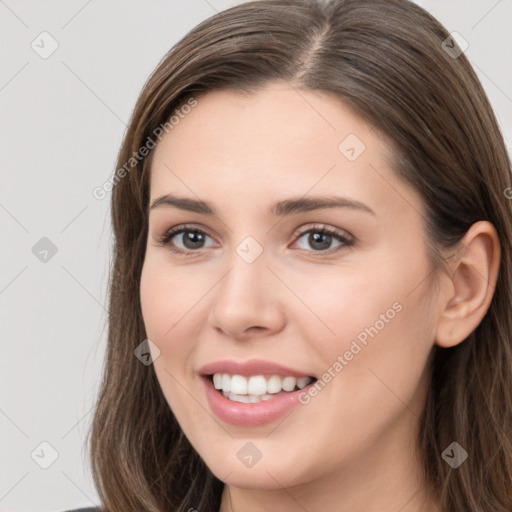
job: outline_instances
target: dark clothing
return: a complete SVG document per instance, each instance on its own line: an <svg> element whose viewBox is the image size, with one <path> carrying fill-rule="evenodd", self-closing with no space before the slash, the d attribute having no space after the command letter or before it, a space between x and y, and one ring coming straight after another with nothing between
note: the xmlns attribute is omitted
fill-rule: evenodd
<svg viewBox="0 0 512 512"><path fill-rule="evenodd" d="M96 507L90 507L86 508L75 509L71 510L65 512L100 512L100 509Z"/></svg>

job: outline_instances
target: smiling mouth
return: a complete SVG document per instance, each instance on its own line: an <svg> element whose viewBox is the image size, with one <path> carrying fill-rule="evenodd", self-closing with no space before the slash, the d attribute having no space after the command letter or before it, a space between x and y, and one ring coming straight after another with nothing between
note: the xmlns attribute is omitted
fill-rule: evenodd
<svg viewBox="0 0 512 512"><path fill-rule="evenodd" d="M314 377L307 377L297 378L289 376L282 376L274 375L266 377L262 375L257 375L249 377L238 375L223 374L217 373L206 376L210 381L215 389L227 399L235 402L246 403L257 403L264 401L271 400L280 396L292 394L311 384L315 383L317 379Z"/></svg>

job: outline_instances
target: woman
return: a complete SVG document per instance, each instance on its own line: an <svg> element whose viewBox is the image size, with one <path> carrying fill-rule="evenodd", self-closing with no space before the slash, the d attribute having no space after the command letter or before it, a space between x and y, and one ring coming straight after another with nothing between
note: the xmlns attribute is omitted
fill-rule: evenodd
<svg viewBox="0 0 512 512"><path fill-rule="evenodd" d="M114 242L107 359L90 438L93 473L104 511L296 511L512 511L511 264L510 162L494 115L479 81L455 40L431 15L407 0L262 1L244 3L215 15L188 33L163 59L141 92L120 151L111 195Z"/></svg>

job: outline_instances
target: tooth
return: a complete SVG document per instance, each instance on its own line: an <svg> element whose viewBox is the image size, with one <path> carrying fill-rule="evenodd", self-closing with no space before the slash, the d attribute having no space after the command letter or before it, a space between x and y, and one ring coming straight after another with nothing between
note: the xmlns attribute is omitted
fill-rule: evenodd
<svg viewBox="0 0 512 512"><path fill-rule="evenodd" d="M231 376L228 374L222 374L222 387L223 391L228 392L231 390Z"/></svg>
<svg viewBox="0 0 512 512"><path fill-rule="evenodd" d="M309 377L296 378L291 376L281 377L278 375L273 375L267 378L262 375L257 375L249 377L219 373L214 373L212 378L215 389L220 390L226 393L233 393L236 395L252 395L258 397L266 395L273 397L285 392L293 392L296 388L301 389L311 383L312 379Z"/></svg>
<svg viewBox="0 0 512 512"><path fill-rule="evenodd" d="M278 375L273 375L268 379L267 386L267 393L278 393L281 389L281 379Z"/></svg>
<svg viewBox="0 0 512 512"><path fill-rule="evenodd" d="M231 387L230 391L235 394L242 395L246 395L248 392L248 383L246 378L240 375L234 375L231 380Z"/></svg>
<svg viewBox="0 0 512 512"><path fill-rule="evenodd" d="M285 377L282 381L281 385L283 390L288 391L293 391L295 388L297 380L295 377Z"/></svg>
<svg viewBox="0 0 512 512"><path fill-rule="evenodd" d="M251 376L248 382L247 393L251 395L264 395L267 391L267 384L266 379L262 376Z"/></svg>
<svg viewBox="0 0 512 512"><path fill-rule="evenodd" d="M245 403L250 403L250 397L246 395L240 395L232 393L231 394L230 392L228 397L230 400Z"/></svg>
<svg viewBox="0 0 512 512"><path fill-rule="evenodd" d="M308 377L303 377L298 379L297 380L297 387L300 389L304 388L306 386L310 383L311 379Z"/></svg>
<svg viewBox="0 0 512 512"><path fill-rule="evenodd" d="M222 389L222 375L217 373L213 375L213 381L215 389Z"/></svg>

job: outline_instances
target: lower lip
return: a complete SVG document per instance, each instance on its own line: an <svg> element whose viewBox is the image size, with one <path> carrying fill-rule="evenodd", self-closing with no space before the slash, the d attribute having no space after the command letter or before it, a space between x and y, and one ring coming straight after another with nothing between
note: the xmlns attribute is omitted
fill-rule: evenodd
<svg viewBox="0 0 512 512"><path fill-rule="evenodd" d="M257 426L266 424L276 420L283 416L299 404L298 398L301 393L308 392L308 388L313 385L315 381L306 386L302 389L274 398L268 400L255 403L243 403L229 400L222 395L214 386L209 377L201 377L206 389L206 395L210 406L215 415L224 422L234 425L245 426Z"/></svg>

